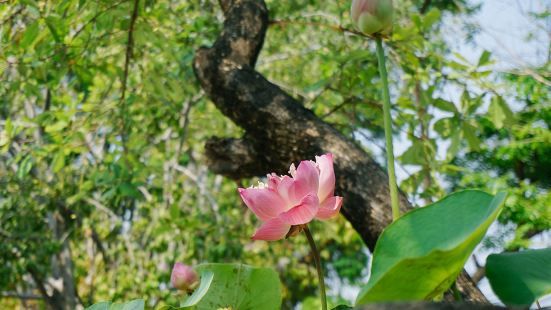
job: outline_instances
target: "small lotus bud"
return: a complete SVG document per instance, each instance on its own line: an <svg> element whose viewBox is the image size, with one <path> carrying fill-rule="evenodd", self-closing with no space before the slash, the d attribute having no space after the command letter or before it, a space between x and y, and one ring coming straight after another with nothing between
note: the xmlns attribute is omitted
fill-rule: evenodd
<svg viewBox="0 0 551 310"><path fill-rule="evenodd" d="M178 262L174 266L171 275L171 282L174 288L185 291L192 289L199 279L197 273L191 267Z"/></svg>
<svg viewBox="0 0 551 310"><path fill-rule="evenodd" d="M356 27L362 32L369 35L384 32L388 32L392 29L393 9L392 0L353 0L351 8L351 16Z"/></svg>

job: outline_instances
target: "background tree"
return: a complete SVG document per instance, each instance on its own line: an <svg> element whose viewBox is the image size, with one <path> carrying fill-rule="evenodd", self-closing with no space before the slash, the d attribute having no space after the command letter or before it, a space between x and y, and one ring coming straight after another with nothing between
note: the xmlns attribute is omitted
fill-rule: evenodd
<svg viewBox="0 0 551 310"><path fill-rule="evenodd" d="M210 136L241 137L273 138L282 133L276 128L262 128L258 111L250 111L251 125L237 128L211 103L195 78L192 66L197 48L214 44L225 19L217 3L211 1L87 0L36 1L22 0L0 3L0 285L2 308L48 305L56 309L70 309L104 299L119 300L143 295L151 306L175 301L168 289L170 266L177 260L190 264L207 261L227 262L239 260L251 264L277 267L285 287L285 307L311 303L313 273L305 239L298 250L284 242L268 244L249 241L255 221L238 200L235 181L249 185L253 180L241 178L287 168L288 162L322 150L314 143L301 144L298 152L262 154L271 146L243 144L241 139L208 140ZM489 244L516 249L530 246L530 238L550 229L549 169L549 62L535 68L520 68L506 74L491 73L492 55L483 51L477 63L471 64L452 52L442 30L448 18L467 19L478 7L463 1L401 1L391 44L392 94L399 106L392 112L399 128L397 135L412 144L400 157L401 164L418 168L399 185L414 205L435 200L444 193L467 186L491 190L514 186L501 222L512 225L516 238L504 245L496 234ZM377 162L384 163L379 145L383 145L382 122L376 62L370 42L351 29L347 2L268 1L269 17L268 31L256 62L257 70L291 96L284 100L303 105L295 108L316 128L326 130L327 147L342 148L342 141L356 141L354 157L340 158L337 173L345 199L345 216L317 232L331 276L331 296L336 299L347 296L344 287L365 277L368 253L362 240L371 247L389 217L383 196L386 182ZM349 169L364 167L362 181L352 178ZM451 86L463 93L459 100L444 95ZM470 35L479 29L463 21ZM224 114L244 114L228 107ZM308 131L300 139L313 142ZM225 179L207 169L231 176ZM237 172L235 164L249 164ZM219 100L232 99L221 94Z"/></svg>

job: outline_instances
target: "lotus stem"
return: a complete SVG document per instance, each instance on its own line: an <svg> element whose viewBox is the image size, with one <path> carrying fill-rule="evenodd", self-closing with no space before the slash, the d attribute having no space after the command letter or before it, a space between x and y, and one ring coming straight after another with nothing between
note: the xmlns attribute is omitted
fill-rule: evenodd
<svg viewBox="0 0 551 310"><path fill-rule="evenodd" d="M305 233L313 255L317 272L318 278L318 282L320 291L320 295L322 307L323 310L327 310L327 302L325 289L324 278L319 251L318 251L311 233L307 225L304 225L303 229Z"/></svg>
<svg viewBox="0 0 551 310"><path fill-rule="evenodd" d="M386 142L387 165L389 180L389 184L393 221L397 220L400 216L398 196L398 192L395 173L395 167L393 150L392 131L391 107L387 73L386 69L384 49L381 36L376 36L377 53L379 69L379 73L383 84L383 103L384 127Z"/></svg>

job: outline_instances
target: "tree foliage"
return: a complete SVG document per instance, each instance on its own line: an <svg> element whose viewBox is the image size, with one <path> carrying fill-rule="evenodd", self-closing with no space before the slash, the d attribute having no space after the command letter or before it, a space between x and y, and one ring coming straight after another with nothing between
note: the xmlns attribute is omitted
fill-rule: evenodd
<svg viewBox="0 0 551 310"><path fill-rule="evenodd" d="M0 300L2 308L22 304L88 305L101 300L121 301L143 296L149 306L176 302L168 287L170 267L176 260L196 264L204 262L233 262L276 267L282 280L284 305L289 308L314 293L312 259L302 238L293 248L286 242L267 244L249 241L255 220L238 199L235 182L249 186L253 180L231 180L209 173L203 155L203 142L211 135L238 136L242 131L222 116L204 95L194 77L191 64L196 48L213 43L224 19L215 1L145 0L62 0L58 1L16 0L0 5L0 290L8 296L38 295L36 300L9 298ZM549 92L549 62L524 74L520 69L504 75L492 72L493 56L485 50L474 64L453 51L443 31L447 18L470 16L478 8L463 1L400 1L396 25L389 43L394 120L408 148L399 157L400 165L414 170L399 185L416 202L430 202L458 188L473 187L492 192L509 188L510 197L499 220L513 226L515 240L501 245L513 249L530 247L530 238L551 228L550 179L551 112ZM264 75L303 102L304 106L360 144L382 162L382 109L376 59L372 43L352 31L346 2L267 1L272 22L257 67ZM334 283L332 298L341 299L339 287L364 278L368 252L349 224L342 218L315 230ZM447 96L448 89L455 89L459 96ZM465 24L467 37L474 31Z"/></svg>

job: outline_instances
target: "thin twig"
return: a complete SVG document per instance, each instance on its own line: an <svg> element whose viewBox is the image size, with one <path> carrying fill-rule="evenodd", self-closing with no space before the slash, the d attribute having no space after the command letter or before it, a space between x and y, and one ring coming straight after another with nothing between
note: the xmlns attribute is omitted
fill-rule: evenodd
<svg viewBox="0 0 551 310"><path fill-rule="evenodd" d="M92 23L93 23L102 15L112 9L128 1L129 0L124 0L116 3L97 13L89 20L76 31L72 37L72 39L75 39L86 27Z"/></svg>
<svg viewBox="0 0 551 310"><path fill-rule="evenodd" d="M125 56L124 70L122 80L121 99L120 97L121 109L121 116L123 120L123 125L122 142L124 151L126 152L127 129L126 112L127 106L126 108L125 98L127 89L127 85L129 68L133 52L134 42L134 33L135 25L138 15L139 4L139 0L135 0L130 22L128 33L128 37Z"/></svg>
<svg viewBox="0 0 551 310"><path fill-rule="evenodd" d="M5 298L15 298L23 300L37 300L44 299L44 297L43 296L30 293L9 292L8 292L4 292L0 294L0 297Z"/></svg>
<svg viewBox="0 0 551 310"><path fill-rule="evenodd" d="M303 21L293 20L269 20L269 25L283 26L296 24L297 25L314 26L328 28L339 32L352 34L363 37L372 38L372 36L368 35L356 30L344 27L340 25L333 25L324 23L316 22Z"/></svg>
<svg viewBox="0 0 551 310"><path fill-rule="evenodd" d="M181 129L180 138L176 156L176 160L178 160L182 152L184 143L187 135L187 130L189 123L189 114L192 107L204 97L204 91L201 90L198 94L185 102L182 109L181 116L182 116L180 125Z"/></svg>

